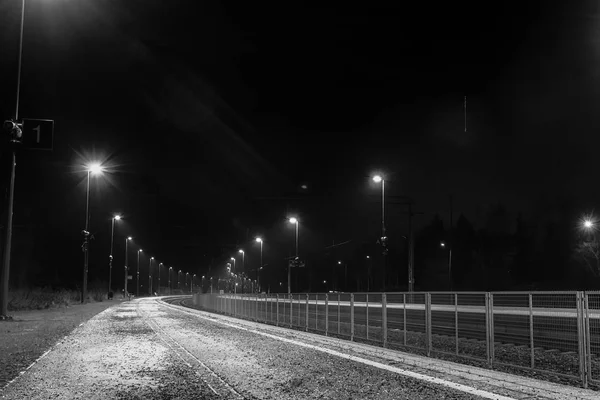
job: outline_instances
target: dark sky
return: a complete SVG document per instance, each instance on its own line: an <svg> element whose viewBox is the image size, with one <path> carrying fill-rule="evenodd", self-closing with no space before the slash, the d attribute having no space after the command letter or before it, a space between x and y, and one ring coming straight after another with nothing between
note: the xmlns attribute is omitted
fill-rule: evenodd
<svg viewBox="0 0 600 400"><path fill-rule="evenodd" d="M99 237L96 254L104 252L113 210L126 214L118 235L133 234L140 246L148 248L160 259L192 269L204 265L220 245L240 243L258 233L278 232L287 211L299 212L308 223L302 228L325 241L377 230L378 190L367 179L375 170L387 173L389 194L412 197L427 223L436 212L448 219L448 195L453 194L455 214L463 213L478 224L490 204L505 203L513 215L520 211L532 215L565 199L588 211L600 197L595 181L599 143L600 13L594 2L414 2L322 2L270 2L127 0L27 0L26 8L20 117L55 119L54 152L20 152L17 171L16 236L33 224L49 236L69 239L51 251L79 260L79 233L84 220L85 174L81 167L86 158L104 158L111 172L92 182L92 227ZM14 116L20 1L0 1L0 113L3 118ZM288 196L308 181L310 200L266 200L257 198ZM402 207L389 208L398 232L403 231ZM468 96L467 133L464 128L463 97Z"/></svg>

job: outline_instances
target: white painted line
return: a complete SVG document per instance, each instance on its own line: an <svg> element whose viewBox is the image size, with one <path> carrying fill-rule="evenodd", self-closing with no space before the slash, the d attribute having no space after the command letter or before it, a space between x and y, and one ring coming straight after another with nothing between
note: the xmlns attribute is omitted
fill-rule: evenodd
<svg viewBox="0 0 600 400"><path fill-rule="evenodd" d="M461 384L399 368L343 353L333 350L316 346L291 339L286 338L233 324L216 319L208 318L202 315L177 308L169 304L165 304L170 308L174 308L182 312L190 314L200 318L238 329L254 333L284 342L296 345L325 353L381 369L401 375L454 389L463 392L492 400L517 400L517 399L478 389Z"/></svg>

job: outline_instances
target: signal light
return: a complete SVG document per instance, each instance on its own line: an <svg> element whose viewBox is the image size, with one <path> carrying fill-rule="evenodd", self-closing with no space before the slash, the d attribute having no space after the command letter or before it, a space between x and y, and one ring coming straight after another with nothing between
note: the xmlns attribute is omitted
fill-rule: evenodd
<svg viewBox="0 0 600 400"><path fill-rule="evenodd" d="M11 120L6 120L3 125L3 129L9 134L11 142L20 143L22 138L22 123L17 123Z"/></svg>

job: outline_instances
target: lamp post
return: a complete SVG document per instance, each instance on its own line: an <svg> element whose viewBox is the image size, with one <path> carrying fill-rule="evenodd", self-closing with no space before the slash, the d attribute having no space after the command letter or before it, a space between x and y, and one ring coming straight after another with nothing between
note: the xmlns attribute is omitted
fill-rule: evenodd
<svg viewBox="0 0 600 400"><path fill-rule="evenodd" d="M98 175L102 173L103 169L101 165L97 163L93 163L88 165L86 169L87 175L86 204L86 213L85 228L82 232L84 237L83 250L84 254L83 277L82 294L81 303L85 303L87 300L87 289L89 254L89 239L90 235L89 228L89 210L90 188L90 175Z"/></svg>
<svg viewBox="0 0 600 400"><path fill-rule="evenodd" d="M237 251L241 254L242 254L242 271L245 272L245 254L244 250L241 249Z"/></svg>
<svg viewBox="0 0 600 400"><path fill-rule="evenodd" d="M160 287L161 270L161 266L163 265L162 261L158 266L158 294L160 297L160 291L161 285Z"/></svg>
<svg viewBox="0 0 600 400"><path fill-rule="evenodd" d="M177 290L180 290L180 275L182 272L180 269L177 274Z"/></svg>
<svg viewBox="0 0 600 400"><path fill-rule="evenodd" d="M137 264L136 283L136 287L137 285L136 292L136 297L139 297L139 279L140 271L139 273L140 261L140 253L144 250L140 249L137 252Z"/></svg>
<svg viewBox="0 0 600 400"><path fill-rule="evenodd" d="M109 262L109 276L108 289L109 297L112 290L111 287L112 273L113 251L114 237L114 233L115 221L117 221L121 219L121 215L116 215L110 220L112 221L111 236Z"/></svg>
<svg viewBox="0 0 600 400"><path fill-rule="evenodd" d="M168 292L170 296L171 294L171 270L174 268L170 267L169 266L168 275Z"/></svg>
<svg viewBox="0 0 600 400"><path fill-rule="evenodd" d="M260 244L260 264L258 269L257 267L257 283L258 289L260 292L260 270L262 269L263 263L263 239L259 237L258 236L255 240Z"/></svg>
<svg viewBox="0 0 600 400"><path fill-rule="evenodd" d="M125 265L124 270L125 274L124 279L124 297L127 296L128 292L128 287L127 289L128 283L128 242L132 240L132 237L127 237L125 240L125 245L126 243L125 250Z"/></svg>
<svg viewBox="0 0 600 400"><path fill-rule="evenodd" d="M381 183L382 192L382 202L381 200L382 207L381 240L381 244L383 248L383 254L384 258L382 280L383 278L383 291L385 291L386 278L387 268L387 256L388 252L387 245L387 241L385 223L385 179L380 175L376 175L372 178L375 183Z"/></svg>
<svg viewBox="0 0 600 400"><path fill-rule="evenodd" d="M449 246L448 245L449 249L448 268L448 277L449 285L449 289L451 292L453 287L452 282L452 273L451 269L452 253L452 248ZM441 248L445 248L446 246L445 242L441 241L443 242L440 242L440 246Z"/></svg>
<svg viewBox="0 0 600 400"><path fill-rule="evenodd" d="M236 259L233 257L231 257L230 260L233 261L233 269L235 272Z"/></svg>
<svg viewBox="0 0 600 400"><path fill-rule="evenodd" d="M298 247L299 225L299 221L297 218L293 217L289 218L289 222L293 224L295 224L295 259L298 260ZM289 261L288 264L288 294L291 294L291 269Z"/></svg>
<svg viewBox="0 0 600 400"><path fill-rule="evenodd" d="M187 283L189 274L190 273L186 272L185 279L185 283L184 287L185 285L187 288ZM190 292L191 294L191 290L190 288Z"/></svg>
<svg viewBox="0 0 600 400"><path fill-rule="evenodd" d="M152 296L152 275L152 262L154 259L154 257L150 257L149 266L149 295Z"/></svg>

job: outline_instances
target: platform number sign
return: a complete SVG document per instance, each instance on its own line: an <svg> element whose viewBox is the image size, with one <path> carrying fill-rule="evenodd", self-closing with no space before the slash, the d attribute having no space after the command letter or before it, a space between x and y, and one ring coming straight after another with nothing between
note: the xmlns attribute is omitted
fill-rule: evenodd
<svg viewBox="0 0 600 400"><path fill-rule="evenodd" d="M23 128L22 126L23 134L22 139L23 147L28 149L47 150L53 150L53 138L54 122L53 120L39 119L23 119Z"/></svg>

